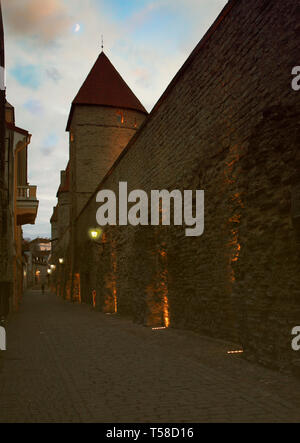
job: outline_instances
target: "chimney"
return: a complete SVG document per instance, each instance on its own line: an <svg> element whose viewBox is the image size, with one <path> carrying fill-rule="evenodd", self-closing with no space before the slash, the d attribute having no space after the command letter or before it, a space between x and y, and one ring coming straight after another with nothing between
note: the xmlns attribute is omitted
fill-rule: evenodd
<svg viewBox="0 0 300 443"><path fill-rule="evenodd" d="M66 171L64 170L65 171L61 171L61 187L64 188L66 183Z"/></svg>

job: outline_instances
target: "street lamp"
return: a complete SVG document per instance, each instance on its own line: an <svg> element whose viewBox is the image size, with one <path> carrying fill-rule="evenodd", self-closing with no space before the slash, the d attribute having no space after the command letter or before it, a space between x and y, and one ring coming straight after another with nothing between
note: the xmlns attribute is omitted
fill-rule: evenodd
<svg viewBox="0 0 300 443"><path fill-rule="evenodd" d="M91 228L88 233L91 240L96 241L100 238L102 234L102 230L99 228Z"/></svg>

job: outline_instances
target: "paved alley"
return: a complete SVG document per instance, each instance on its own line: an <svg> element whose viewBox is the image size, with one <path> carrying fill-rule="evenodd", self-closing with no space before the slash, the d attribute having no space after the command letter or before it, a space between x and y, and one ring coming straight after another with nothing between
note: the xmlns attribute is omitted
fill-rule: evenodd
<svg viewBox="0 0 300 443"><path fill-rule="evenodd" d="M129 320L92 311L89 306L69 304L48 293L43 296L38 290L26 293L20 312L12 316L7 330L8 338L8 349L0 362L0 422L135 422L251 422L300 422L300 382L295 379L246 362L239 356L226 355L231 345L202 337L191 332L168 329L156 331L134 324Z"/></svg>

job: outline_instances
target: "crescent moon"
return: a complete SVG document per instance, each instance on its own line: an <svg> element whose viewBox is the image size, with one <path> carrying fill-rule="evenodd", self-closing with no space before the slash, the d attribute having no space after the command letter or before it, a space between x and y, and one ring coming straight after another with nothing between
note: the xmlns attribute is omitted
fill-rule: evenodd
<svg viewBox="0 0 300 443"><path fill-rule="evenodd" d="M75 28L75 32L79 32L81 28L80 24L76 24Z"/></svg>

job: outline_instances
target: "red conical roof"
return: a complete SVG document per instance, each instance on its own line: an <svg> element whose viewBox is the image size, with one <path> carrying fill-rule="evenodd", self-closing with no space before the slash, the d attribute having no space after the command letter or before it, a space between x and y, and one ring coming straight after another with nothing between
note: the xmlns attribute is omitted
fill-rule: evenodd
<svg viewBox="0 0 300 443"><path fill-rule="evenodd" d="M120 108L130 109L142 112L147 114L146 110L115 68L105 54L102 51L97 60L78 93L73 101L67 127L67 131L69 130L75 105L89 105L106 106Z"/></svg>

